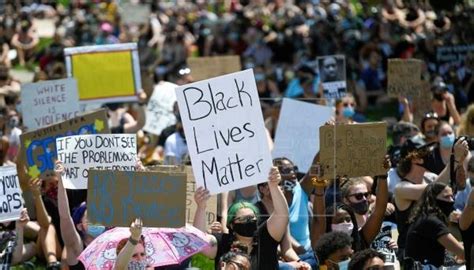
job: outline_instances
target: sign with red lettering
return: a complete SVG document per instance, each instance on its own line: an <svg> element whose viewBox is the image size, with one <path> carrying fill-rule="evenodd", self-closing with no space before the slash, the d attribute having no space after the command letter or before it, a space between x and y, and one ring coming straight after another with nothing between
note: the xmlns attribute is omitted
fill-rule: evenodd
<svg viewBox="0 0 474 270"><path fill-rule="evenodd" d="M176 88L176 95L194 173L198 187L203 186L213 194L234 190L267 181L272 162L267 139L267 132L265 128L255 80L252 69L247 70L193 83Z"/></svg>
<svg viewBox="0 0 474 270"><path fill-rule="evenodd" d="M21 91L21 95L23 115L24 124L29 131L71 119L77 116L80 111L77 87L77 81L73 78L67 78L69 79L52 80L35 83L31 83L23 85Z"/></svg>

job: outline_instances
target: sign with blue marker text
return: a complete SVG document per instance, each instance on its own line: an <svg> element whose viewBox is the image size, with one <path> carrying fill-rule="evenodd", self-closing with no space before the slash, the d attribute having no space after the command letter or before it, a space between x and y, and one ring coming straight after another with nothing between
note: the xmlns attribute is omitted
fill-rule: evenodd
<svg viewBox="0 0 474 270"><path fill-rule="evenodd" d="M20 218L21 212L23 208L21 189L19 183L17 172L15 166L2 166L0 169L0 222L12 221Z"/></svg>
<svg viewBox="0 0 474 270"><path fill-rule="evenodd" d="M87 189L88 172L90 168L131 171L135 170L137 155L136 134L96 134L92 135L80 135L56 138L57 159L63 162L65 170L62 176L65 188L70 189Z"/></svg>
<svg viewBox="0 0 474 270"><path fill-rule="evenodd" d="M211 194L215 194L258 184L267 180L272 163L260 104L253 72L251 69L193 83L176 88L177 99L193 169L196 180L197 186L202 186L209 190Z"/></svg>
<svg viewBox="0 0 474 270"><path fill-rule="evenodd" d="M76 117L80 111L78 94L77 89L77 81L73 78L67 78L69 79L52 80L34 83L29 83L22 86L21 95L24 125L30 130L32 130L60 122Z"/></svg>
<svg viewBox="0 0 474 270"><path fill-rule="evenodd" d="M98 223L107 226L111 226L128 227L135 218L139 217L147 227L168 227L175 228L185 226L186 202L186 174L183 172L146 172L116 171L98 170L92 169L89 171L88 190L88 218L91 223Z"/></svg>
<svg viewBox="0 0 474 270"><path fill-rule="evenodd" d="M107 123L107 118L105 110L101 110L79 116L69 120L65 121L36 130L30 132L24 133L20 136L22 150L21 154L25 163L27 174L27 180L39 177L45 178L54 173L54 163L57 158L56 143L56 139L62 137L67 136L87 134L95 134L110 133Z"/></svg>

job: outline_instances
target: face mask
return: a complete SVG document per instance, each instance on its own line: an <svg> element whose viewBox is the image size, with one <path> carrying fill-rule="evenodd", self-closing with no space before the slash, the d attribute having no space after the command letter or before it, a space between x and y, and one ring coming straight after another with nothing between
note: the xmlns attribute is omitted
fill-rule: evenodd
<svg viewBox="0 0 474 270"><path fill-rule="evenodd" d="M354 211L356 213L360 215L363 215L367 213L368 211L368 202L366 201L360 201L362 202L355 203L351 203L350 206Z"/></svg>
<svg viewBox="0 0 474 270"><path fill-rule="evenodd" d="M448 217L450 213L454 210L454 202L450 202L442 200L437 199L436 202L438 206L444 214Z"/></svg>
<svg viewBox="0 0 474 270"><path fill-rule="evenodd" d="M347 260L339 262L338 265L339 270L348 270L348 266L350 261L350 259L347 259Z"/></svg>
<svg viewBox="0 0 474 270"><path fill-rule="evenodd" d="M450 135L442 136L440 142L441 147L446 148L452 148L453 145L455 140L455 135L453 134L448 134Z"/></svg>
<svg viewBox="0 0 474 270"><path fill-rule="evenodd" d="M293 192L295 187L296 187L296 182L294 181L288 180L284 180L281 186L282 186L284 191Z"/></svg>
<svg viewBox="0 0 474 270"><path fill-rule="evenodd" d="M257 229L257 221L255 220L251 220L245 223L234 223L233 226L233 230L238 234L245 237L252 237L256 231Z"/></svg>
<svg viewBox="0 0 474 270"><path fill-rule="evenodd" d="M255 75L255 79L258 83L259 82L265 79L265 74L261 73L256 73Z"/></svg>
<svg viewBox="0 0 474 270"><path fill-rule="evenodd" d="M128 270L144 270L146 269L146 265L145 262L139 261L130 261L128 265Z"/></svg>
<svg viewBox="0 0 474 270"><path fill-rule="evenodd" d="M89 225L87 230L87 234L92 237L95 238L97 237L105 231L105 226L97 225Z"/></svg>
<svg viewBox="0 0 474 270"><path fill-rule="evenodd" d="M355 113L354 108L347 106L349 107L344 107L343 111L342 112L344 117L348 118L352 118L353 117Z"/></svg>
<svg viewBox="0 0 474 270"><path fill-rule="evenodd" d="M433 94L434 99L436 99L438 101L443 101L444 99L443 94L439 93L434 93L436 94Z"/></svg>
<svg viewBox="0 0 474 270"><path fill-rule="evenodd" d="M351 235L354 227L353 223L349 223L343 222L344 223L335 224L331 224L331 227L332 231L337 231L346 233L350 235Z"/></svg>
<svg viewBox="0 0 474 270"><path fill-rule="evenodd" d="M436 137L436 132L433 130L429 130L431 131L427 131L425 134L426 137L428 138L432 138Z"/></svg>

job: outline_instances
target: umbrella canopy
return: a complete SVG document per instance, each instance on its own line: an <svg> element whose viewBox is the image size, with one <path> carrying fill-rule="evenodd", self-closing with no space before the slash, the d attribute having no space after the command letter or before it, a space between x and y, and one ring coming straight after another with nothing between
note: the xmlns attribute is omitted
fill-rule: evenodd
<svg viewBox="0 0 474 270"><path fill-rule="evenodd" d="M209 245L204 234L194 227L188 225L185 227L176 229L174 228L143 228L142 234L145 240L145 247L148 265L153 267L179 264L191 256L210 246ZM129 228L118 227L103 233L92 242L91 242L78 258L84 265L86 269L113 269L117 255L116 248L118 244L122 239L130 237L130 232Z"/></svg>

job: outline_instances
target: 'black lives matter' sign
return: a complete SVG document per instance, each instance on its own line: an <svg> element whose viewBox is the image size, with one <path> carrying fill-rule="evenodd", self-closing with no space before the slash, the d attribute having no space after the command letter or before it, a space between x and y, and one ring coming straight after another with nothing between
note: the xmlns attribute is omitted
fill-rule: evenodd
<svg viewBox="0 0 474 270"><path fill-rule="evenodd" d="M176 89L177 99L179 107L197 186L203 186L209 190L211 194L234 190L266 181L271 165L271 158L253 71L249 70L234 73L182 86Z"/></svg>

